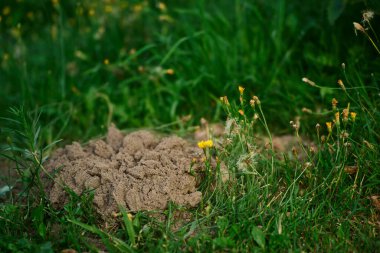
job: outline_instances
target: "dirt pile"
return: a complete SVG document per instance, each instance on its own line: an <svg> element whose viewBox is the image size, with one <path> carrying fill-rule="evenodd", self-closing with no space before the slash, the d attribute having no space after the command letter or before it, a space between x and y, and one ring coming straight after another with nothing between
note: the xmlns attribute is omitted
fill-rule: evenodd
<svg viewBox="0 0 380 253"><path fill-rule="evenodd" d="M124 207L131 211L161 209L165 209L169 200L178 204L193 207L201 201L202 193L196 190L196 178L189 173L193 158L202 156L202 151L178 137L165 137L161 139L147 131L138 131L125 136L115 127L111 127L105 140L91 140L88 145L82 146L76 142L56 151L45 165L52 174L56 173L56 180L50 183L48 191L51 202L57 207L62 207L68 200L67 194L59 184L65 184L78 194L82 194L86 189L94 189L94 204L97 212L105 218L113 213L119 211L119 205Z"/></svg>

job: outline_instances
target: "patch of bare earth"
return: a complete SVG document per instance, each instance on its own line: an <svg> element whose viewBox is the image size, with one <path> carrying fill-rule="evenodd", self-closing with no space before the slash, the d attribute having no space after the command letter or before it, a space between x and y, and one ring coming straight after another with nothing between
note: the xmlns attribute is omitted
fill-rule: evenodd
<svg viewBox="0 0 380 253"><path fill-rule="evenodd" d="M88 145L82 146L76 142L56 151L48 161L46 167L52 174L57 168L56 179L49 183L48 195L53 205L59 208L63 207L68 201L68 194L61 188L62 184L71 188L75 193L80 194L89 189L94 189L94 205L97 212L105 219L109 218L114 213L119 211L119 205L130 211L165 209L169 201L188 207L194 207L201 201L202 193L197 191L196 178L190 172L193 158L202 155L201 150L192 146L185 140L175 136L160 138L147 131L139 131L126 135L122 134L119 130L111 126L105 140L91 140Z"/></svg>

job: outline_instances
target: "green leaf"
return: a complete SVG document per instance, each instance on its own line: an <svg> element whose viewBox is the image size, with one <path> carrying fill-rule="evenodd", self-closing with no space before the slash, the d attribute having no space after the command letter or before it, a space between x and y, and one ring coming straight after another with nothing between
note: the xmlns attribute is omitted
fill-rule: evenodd
<svg viewBox="0 0 380 253"><path fill-rule="evenodd" d="M260 247L264 249L265 247L265 235L263 231L259 228L256 226L255 225L252 229L251 233L255 241Z"/></svg>

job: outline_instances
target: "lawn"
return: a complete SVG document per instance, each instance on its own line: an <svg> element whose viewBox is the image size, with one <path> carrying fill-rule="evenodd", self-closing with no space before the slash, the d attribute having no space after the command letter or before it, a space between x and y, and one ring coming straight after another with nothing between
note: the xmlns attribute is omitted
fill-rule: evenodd
<svg viewBox="0 0 380 253"><path fill-rule="evenodd" d="M169 252L375 252L380 250L380 85L380 25L380 5L376 0L270 1L227 0L213 1L198 0L134 1L109 0L97 1L4 0L0 5L0 252L7 252ZM56 175L64 166L51 170L49 165L59 149L76 141L84 147L97 147L92 140L104 137L114 124L124 135L142 129L157 133L161 136L177 135L202 155L191 162L200 168L188 172L197 182L195 190L203 196L195 206L182 205L175 201L168 202L163 209L131 210L122 205L113 215L112 223L105 221L99 212L97 188L81 192L57 181ZM53 204L50 190L53 183L66 195L66 202L60 206ZM217 134L216 128L222 128L223 134ZM68 151L61 158L69 157Z"/></svg>

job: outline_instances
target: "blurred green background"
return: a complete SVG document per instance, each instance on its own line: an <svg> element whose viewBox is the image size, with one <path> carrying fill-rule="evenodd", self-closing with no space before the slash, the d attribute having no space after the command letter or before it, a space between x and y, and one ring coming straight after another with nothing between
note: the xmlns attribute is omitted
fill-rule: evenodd
<svg viewBox="0 0 380 253"><path fill-rule="evenodd" d="M379 73L379 62L375 60L376 52L364 36L355 34L352 23L362 21L361 11L371 9L378 15L380 1L348 0L299 1L272 0L245 1L241 0L209 1L203 0L131 1L108 0L100 1L57 1L26 1L2 0L0 4L0 84L0 116L6 116L9 107L22 105L30 111L42 111L40 121L44 126L44 138L49 142L60 137L67 140L86 139L105 132L108 124L112 121L120 128L156 127L175 122L170 127L174 129L198 123L201 116L215 122L225 117L218 101L220 96L238 97L237 85L245 86L247 93L259 96L271 130L278 134L290 132L289 121L300 115L303 126L302 131L307 132L317 123L310 116L304 115L301 110L304 106L317 113L323 107L328 107L332 98L341 99L342 91L320 90L309 86L300 80L306 76L320 85L339 88L335 81L343 78L341 63L345 62L347 72L356 80L365 80L366 84L378 87ZM375 17L373 23L376 31L380 19ZM187 115L193 116L188 122L180 121Z"/></svg>

